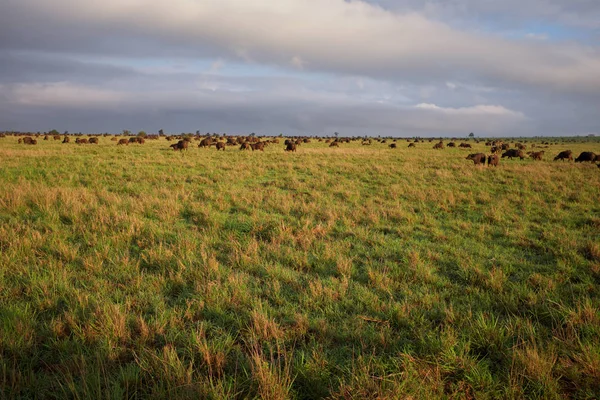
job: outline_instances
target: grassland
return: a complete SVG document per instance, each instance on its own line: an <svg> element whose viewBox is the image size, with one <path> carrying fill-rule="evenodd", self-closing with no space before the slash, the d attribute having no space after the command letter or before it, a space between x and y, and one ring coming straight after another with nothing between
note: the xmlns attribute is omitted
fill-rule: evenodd
<svg viewBox="0 0 600 400"><path fill-rule="evenodd" d="M170 150L165 139L124 147L101 137L99 146L40 141L36 146L18 145L15 137L0 138L0 398L297 398L598 398L600 394L600 169L593 165L549 161L560 150L600 152L600 142L553 145L542 162L502 160L499 168L476 167L464 158L469 151L456 149L433 150L428 142L409 150L403 141L395 151L380 143L365 147L353 142L332 150L321 143L303 144L295 154L283 153L283 145L271 145L264 153L192 148L184 155ZM473 152L486 149L481 142Z"/></svg>

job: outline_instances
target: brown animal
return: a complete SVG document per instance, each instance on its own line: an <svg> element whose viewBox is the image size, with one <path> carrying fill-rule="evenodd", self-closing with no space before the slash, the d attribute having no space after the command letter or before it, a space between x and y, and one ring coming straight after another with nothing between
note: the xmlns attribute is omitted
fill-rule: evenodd
<svg viewBox="0 0 600 400"><path fill-rule="evenodd" d="M592 152L582 152L575 160L575 162L593 162L597 160L597 159L600 160L599 156Z"/></svg>
<svg viewBox="0 0 600 400"><path fill-rule="evenodd" d="M331 142L329 146L330 147L339 147L339 143L336 139L335 141Z"/></svg>
<svg viewBox="0 0 600 400"><path fill-rule="evenodd" d="M290 142L286 146L285 151L294 152L296 152L296 148L297 148L295 144Z"/></svg>
<svg viewBox="0 0 600 400"><path fill-rule="evenodd" d="M489 155L487 160L488 162L488 166L492 166L497 167L499 164L500 159L498 155L496 154L491 154L493 155Z"/></svg>
<svg viewBox="0 0 600 400"><path fill-rule="evenodd" d="M537 160L541 161L543 156L545 152L544 151L540 151L538 152L530 152L528 153L531 159L532 158L533 160Z"/></svg>
<svg viewBox="0 0 600 400"><path fill-rule="evenodd" d="M201 140L198 146L198 147L202 148L209 147L214 144L212 138L206 138L202 140Z"/></svg>
<svg viewBox="0 0 600 400"><path fill-rule="evenodd" d="M226 145L224 142L217 142L216 145L216 151L221 150L225 151Z"/></svg>
<svg viewBox="0 0 600 400"><path fill-rule="evenodd" d="M128 145L129 143L128 139L123 138L118 141L117 145Z"/></svg>
<svg viewBox="0 0 600 400"><path fill-rule="evenodd" d="M91 138L89 138L88 143L91 144L99 144L99 139L95 137Z"/></svg>
<svg viewBox="0 0 600 400"><path fill-rule="evenodd" d="M516 149L510 149L503 153L501 157L504 158L506 157L510 159L518 157L519 158L522 160L525 158L525 153L524 155L523 151Z"/></svg>
<svg viewBox="0 0 600 400"><path fill-rule="evenodd" d="M502 151L507 150L511 147L510 146L507 142L506 144L502 144L501 147L501 149Z"/></svg>
<svg viewBox="0 0 600 400"><path fill-rule="evenodd" d="M443 142L441 141L439 142L433 146L433 149L443 149L444 147Z"/></svg>
<svg viewBox="0 0 600 400"><path fill-rule="evenodd" d="M264 153L264 142L255 142L257 143L253 143L250 145L252 149L252 151L263 151Z"/></svg>
<svg viewBox="0 0 600 400"><path fill-rule="evenodd" d="M77 138L76 137L75 143L80 144L87 144L88 142L88 140L87 139Z"/></svg>
<svg viewBox="0 0 600 400"><path fill-rule="evenodd" d="M53 138L53 140L60 140L61 138L61 136L59 135L54 135Z"/></svg>
<svg viewBox="0 0 600 400"><path fill-rule="evenodd" d="M413 143L410 143L408 146L408 148L414 148L417 146Z"/></svg>
<svg viewBox="0 0 600 400"><path fill-rule="evenodd" d="M389 144L389 148L393 149L397 148L397 144L395 143L391 143L393 144Z"/></svg>
<svg viewBox="0 0 600 400"><path fill-rule="evenodd" d="M459 147L462 148L472 148L472 146L470 144L466 143L463 143L459 144Z"/></svg>
<svg viewBox="0 0 600 400"><path fill-rule="evenodd" d="M456 144L453 142L451 142L447 144L447 147L456 147Z"/></svg>
<svg viewBox="0 0 600 400"><path fill-rule="evenodd" d="M251 148L249 143L247 142L243 142L240 147L240 150L250 150Z"/></svg>
<svg viewBox="0 0 600 400"><path fill-rule="evenodd" d="M137 137L136 140L137 138L137 143L139 144L143 144L145 143L145 139L142 137Z"/></svg>
<svg viewBox="0 0 600 400"><path fill-rule="evenodd" d="M472 160L474 163L474 165L485 165L486 159L486 155L482 153L473 153L475 154L470 154L465 158L468 160Z"/></svg>
<svg viewBox="0 0 600 400"><path fill-rule="evenodd" d="M20 138L19 140L19 143L21 143L21 142L25 144L33 144L30 142L34 141L34 139L30 137L26 137L22 138L22 142Z"/></svg>
<svg viewBox="0 0 600 400"><path fill-rule="evenodd" d="M62 142L63 143L68 143L70 142L70 138L67 136L65 136Z"/></svg>
<svg viewBox="0 0 600 400"><path fill-rule="evenodd" d="M179 140L177 143L173 144L170 145L171 149L172 147L174 151L180 151L185 150L187 151L189 145L189 141L183 140Z"/></svg>
<svg viewBox="0 0 600 400"><path fill-rule="evenodd" d="M49 139L48 135L45 135L43 140L49 140Z"/></svg>
<svg viewBox="0 0 600 400"><path fill-rule="evenodd" d="M559 153L554 159L554 161L559 160L564 160L573 161L572 151L571 150L567 150Z"/></svg>

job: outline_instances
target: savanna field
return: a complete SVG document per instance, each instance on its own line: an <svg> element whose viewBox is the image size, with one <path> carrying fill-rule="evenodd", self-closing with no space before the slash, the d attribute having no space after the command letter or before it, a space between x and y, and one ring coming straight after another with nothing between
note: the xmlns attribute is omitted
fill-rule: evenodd
<svg viewBox="0 0 600 400"><path fill-rule="evenodd" d="M121 147L103 136L97 146L39 140L36 146L17 144L17 137L0 138L0 398L140 399L145 398L269 399L600 398L600 169L595 164L551 161L561 150L600 152L600 140L559 141L545 150L544 161L502 159L499 167L477 167L465 157L470 153L489 152L489 146L471 141L474 149L432 149L433 143L420 143L412 150L400 139L396 150L375 141L370 147L354 142L333 149L318 141L300 145L296 153L283 152L283 141L254 152L228 147L225 152L198 148L195 140L187 152L173 152L164 138Z"/></svg>

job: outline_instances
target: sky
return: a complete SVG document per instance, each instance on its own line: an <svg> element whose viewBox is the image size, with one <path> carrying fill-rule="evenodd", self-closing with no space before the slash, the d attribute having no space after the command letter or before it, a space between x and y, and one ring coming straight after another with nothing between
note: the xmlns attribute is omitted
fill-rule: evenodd
<svg viewBox="0 0 600 400"><path fill-rule="evenodd" d="M478 137L507 136L558 136L600 134L600 0L588 0L136 0L0 0L0 130L34 131L105 132L137 131L178 133L199 131L235 134L297 135L390 136L437 136L466 137L471 131Z"/></svg>

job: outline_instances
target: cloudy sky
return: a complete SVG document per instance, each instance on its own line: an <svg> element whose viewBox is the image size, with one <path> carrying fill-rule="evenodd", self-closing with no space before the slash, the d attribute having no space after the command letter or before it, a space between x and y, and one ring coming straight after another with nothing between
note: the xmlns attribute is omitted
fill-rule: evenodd
<svg viewBox="0 0 600 400"><path fill-rule="evenodd" d="M600 133L600 0L268 0L1 0L0 5L0 130L49 130L95 132L146 131L255 133L268 134L317 134L423 136L466 136L470 131L480 136L570 135Z"/></svg>

